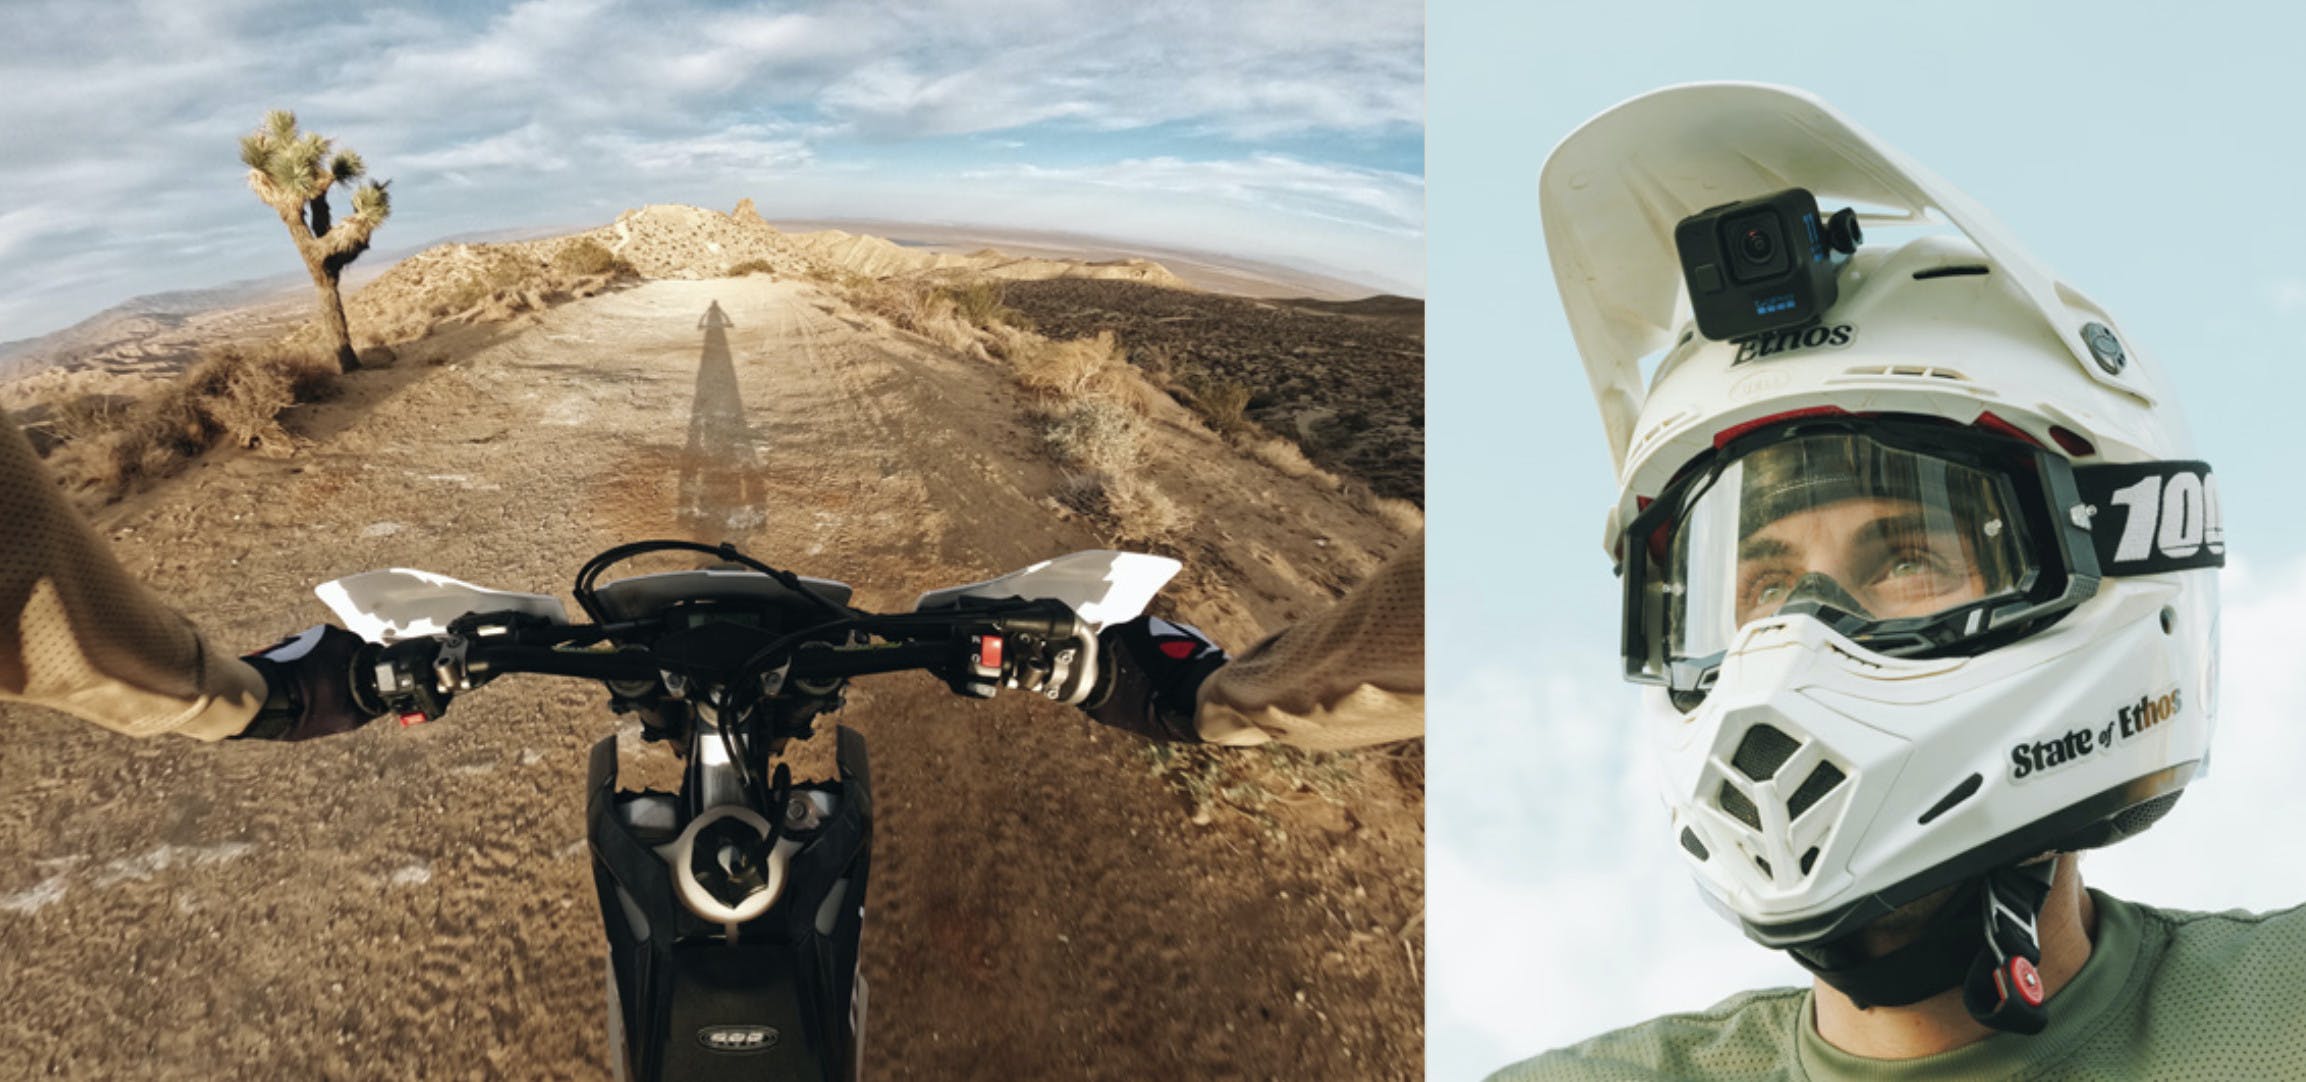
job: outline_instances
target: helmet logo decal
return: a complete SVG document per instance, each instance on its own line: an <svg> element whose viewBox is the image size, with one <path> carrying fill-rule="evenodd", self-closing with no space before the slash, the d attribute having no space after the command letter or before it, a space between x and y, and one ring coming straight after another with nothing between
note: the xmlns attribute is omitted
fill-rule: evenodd
<svg viewBox="0 0 2306 1082"><path fill-rule="evenodd" d="M2115 719L2099 729L2082 728L2072 730L2054 739L2019 744L2011 749L2011 781L2023 781L2084 759L2101 750L2107 750L2143 734L2175 716L2183 706L2180 690L2174 686L2159 695L2143 695L2134 703L2120 708Z"/></svg>
<svg viewBox="0 0 2306 1082"><path fill-rule="evenodd" d="M2164 478L2153 474L2110 494L2111 502L2125 506L2127 514L2114 561L2128 563L2146 559L2157 553L2174 560L2190 557L2206 544L2214 553L2223 551L2223 532L2219 517L2215 482L2209 475L2180 470Z"/></svg>
<svg viewBox="0 0 2306 1082"><path fill-rule="evenodd" d="M1854 335L1854 325L1845 323L1830 326L1821 324L1764 332L1727 339L1740 348L1732 361L1733 366L1762 358L1796 350L1826 347L1837 348L1849 345Z"/></svg>

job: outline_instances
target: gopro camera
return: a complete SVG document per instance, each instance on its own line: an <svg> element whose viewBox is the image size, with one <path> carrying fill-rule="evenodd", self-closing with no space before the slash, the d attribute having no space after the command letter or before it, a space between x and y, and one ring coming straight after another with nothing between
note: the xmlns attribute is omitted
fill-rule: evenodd
<svg viewBox="0 0 2306 1082"><path fill-rule="evenodd" d="M1719 341L1808 324L1819 319L1837 298L1836 271L1863 240L1854 210L1844 208L1823 221L1814 195L1806 189L1794 188L1761 197L1713 207L1684 219L1676 225L1675 240L1698 328L1706 338Z"/></svg>

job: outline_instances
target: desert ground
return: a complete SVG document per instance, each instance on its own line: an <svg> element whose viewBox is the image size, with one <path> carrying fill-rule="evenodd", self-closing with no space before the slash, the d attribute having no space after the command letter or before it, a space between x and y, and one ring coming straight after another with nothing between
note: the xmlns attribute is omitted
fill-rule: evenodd
<svg viewBox="0 0 2306 1082"><path fill-rule="evenodd" d="M1072 508L1031 406L999 366L890 329L802 276L641 280L504 321L446 325L399 347L397 364L349 376L342 396L283 416L294 444L262 454L221 448L93 513L120 558L221 642L249 649L326 618L311 587L356 571L401 565L563 598L579 564L607 546L652 536L728 540L774 565L854 584L861 606L899 609L917 594L1113 541L1110 525ZM460 698L446 719L301 745L128 740L50 711L1 707L0 863L0 1076L34 1078L608 1078L603 945L583 837L585 751L620 726L595 684L511 676ZM1422 1076L1423 744L1319 756L1262 750L1162 752L1038 699L958 700L925 674L859 680L839 721L871 741L879 822L865 929L866 1076L903 1079L1408 1079ZM1159 547L1188 565L1155 609L1196 622L1236 649L1328 603L1410 539L1415 516L1371 513L1367 486L1401 482L1399 462L1351 484L1245 453L1164 397L1147 418L1145 475L1192 513ZM624 729L628 782L669 771L669 753ZM829 734L797 758L827 762Z"/></svg>

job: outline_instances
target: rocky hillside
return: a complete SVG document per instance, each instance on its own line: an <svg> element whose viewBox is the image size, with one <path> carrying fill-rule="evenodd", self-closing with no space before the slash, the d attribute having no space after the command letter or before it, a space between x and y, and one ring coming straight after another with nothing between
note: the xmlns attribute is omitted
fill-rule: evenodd
<svg viewBox="0 0 2306 1082"><path fill-rule="evenodd" d="M1156 263L1135 259L1095 262L1011 256L989 249L965 255L909 249L881 238L839 232L785 233L761 218L748 198L727 214L687 205L653 204L625 212L607 226L558 237L501 244L459 244L434 247L400 262L352 298L354 325L397 327L406 314L436 312L473 282L507 277L506 257L538 268L552 266L571 247L596 243L644 279L689 280L724 277L737 268L786 276L822 278L850 274L879 278L914 274L971 273L1006 279L1037 280L1075 277L1124 280L1182 288L1185 283Z"/></svg>
<svg viewBox="0 0 2306 1082"><path fill-rule="evenodd" d="M1065 339L1112 332L1139 366L1197 396L1232 399L1229 408L1274 434L1293 440L1316 466L1366 481L1377 494L1424 504L1424 376L1423 301L1384 295L1351 302L1275 301L1161 288L1143 282L1066 280L1007 284L1001 301L1021 313L1043 334Z"/></svg>

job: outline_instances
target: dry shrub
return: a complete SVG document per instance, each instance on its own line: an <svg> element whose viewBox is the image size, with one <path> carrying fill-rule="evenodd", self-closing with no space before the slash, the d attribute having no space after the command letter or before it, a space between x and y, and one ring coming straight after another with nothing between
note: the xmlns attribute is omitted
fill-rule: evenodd
<svg viewBox="0 0 2306 1082"><path fill-rule="evenodd" d="M1151 380L1158 384L1166 384L1173 380L1181 366L1174 350L1168 344L1157 342L1131 344L1128 348L1130 356L1135 365Z"/></svg>
<svg viewBox="0 0 2306 1082"><path fill-rule="evenodd" d="M478 276L467 276L443 291L433 309L434 313L443 315L464 312L474 307L489 296L489 290Z"/></svg>
<svg viewBox="0 0 2306 1082"><path fill-rule="evenodd" d="M221 444L251 448L284 449L291 443L277 416L291 405L333 397L341 386L334 360L318 352L276 345L256 348L229 345L212 348L178 380L138 403L123 422L104 440L101 452L82 462L89 481L118 492L140 480L170 475L187 460Z"/></svg>
<svg viewBox="0 0 2306 1082"><path fill-rule="evenodd" d="M554 271L564 276L579 277L594 275L625 275L634 273L633 267L598 241L588 237L563 246L554 256L551 265Z"/></svg>
<svg viewBox="0 0 2306 1082"><path fill-rule="evenodd" d="M951 304L958 318L975 327L989 329L998 325L1021 326L1024 321L1021 315L1003 304L1003 285L998 279L976 278L960 284L947 286L940 290Z"/></svg>
<svg viewBox="0 0 2306 1082"><path fill-rule="evenodd" d="M545 274L547 267L536 260L499 249L474 245L478 265L466 269L456 282L442 291L433 309L435 315L449 315L465 313L486 301L531 287Z"/></svg>
<svg viewBox="0 0 2306 1082"><path fill-rule="evenodd" d="M1404 534L1422 531L1425 525L1425 515L1421 508L1409 501L1379 495L1359 485L1349 487L1346 493L1351 503L1359 510L1377 516Z"/></svg>
<svg viewBox="0 0 2306 1082"><path fill-rule="evenodd" d="M1085 398L1073 403L1051 420L1043 436L1062 460L1107 477L1119 476L1136 470L1141 458L1139 421L1127 407L1108 398Z"/></svg>
<svg viewBox="0 0 2306 1082"><path fill-rule="evenodd" d="M775 275L777 269L765 260L755 259L736 263L727 268L723 275L725 277L741 277L756 273Z"/></svg>
<svg viewBox="0 0 2306 1082"><path fill-rule="evenodd" d="M1016 335L1008 355L1020 382L1030 389L1066 399L1086 394L1099 374L1107 368L1126 364L1126 359L1113 335L1108 330L1093 337L1058 341L1034 335Z"/></svg>
<svg viewBox="0 0 2306 1082"><path fill-rule="evenodd" d="M1084 391L1084 395L1109 399L1142 416L1149 416L1167 396L1131 366L1120 364L1106 367L1091 376Z"/></svg>
<svg viewBox="0 0 2306 1082"><path fill-rule="evenodd" d="M1343 483L1340 478L1312 463L1299 446L1288 440L1276 437L1260 441L1249 448L1249 454L1289 477L1312 480L1330 490L1338 490Z"/></svg>
<svg viewBox="0 0 2306 1082"><path fill-rule="evenodd" d="M73 443L96 438L116 429L130 417L136 399L131 396L111 394L84 394L69 400L56 407L44 426L61 443Z"/></svg>
<svg viewBox="0 0 2306 1082"><path fill-rule="evenodd" d="M1245 412L1251 397L1251 388L1239 381L1196 375L1182 381L1195 410L1220 434L1235 435L1248 431L1252 425Z"/></svg>
<svg viewBox="0 0 2306 1082"><path fill-rule="evenodd" d="M1190 511L1161 491L1152 482L1133 474L1110 477L1104 485L1104 497L1107 510L1116 524L1119 540L1153 543L1165 542L1190 527L1193 521Z"/></svg>
<svg viewBox="0 0 2306 1082"><path fill-rule="evenodd" d="M943 347L983 359L1009 355L1021 333L1016 326L1024 322L1022 316L1001 304L1000 283L989 279L931 281L920 277L874 278L843 270L819 270L811 275L833 286L856 310L879 317L896 328L920 335Z"/></svg>

